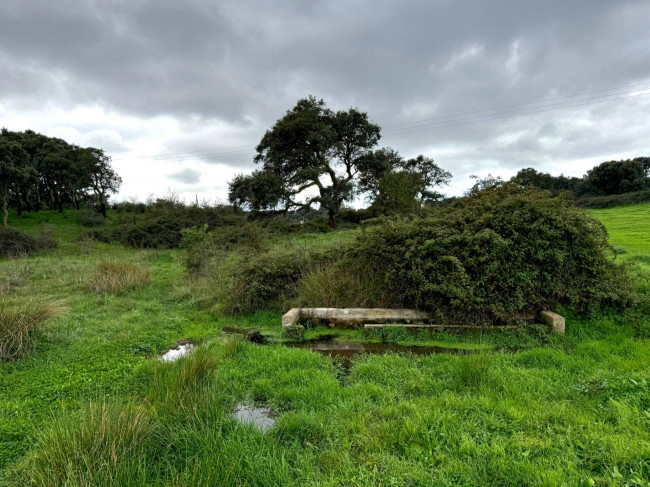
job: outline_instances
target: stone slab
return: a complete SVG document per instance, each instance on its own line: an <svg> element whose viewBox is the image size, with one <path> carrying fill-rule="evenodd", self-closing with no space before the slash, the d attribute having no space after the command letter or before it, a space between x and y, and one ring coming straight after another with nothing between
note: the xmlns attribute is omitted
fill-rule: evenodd
<svg viewBox="0 0 650 487"><path fill-rule="evenodd" d="M540 311L538 314L538 318L544 323L550 326L553 333L565 334L565 318L558 314L551 311Z"/></svg>

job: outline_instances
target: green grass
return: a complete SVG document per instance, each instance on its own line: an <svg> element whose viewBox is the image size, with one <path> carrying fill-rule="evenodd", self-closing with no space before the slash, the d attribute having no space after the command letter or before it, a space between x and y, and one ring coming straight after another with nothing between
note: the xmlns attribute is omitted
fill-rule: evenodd
<svg viewBox="0 0 650 487"><path fill-rule="evenodd" d="M625 252L617 257L623 261L629 261L641 265L646 274L650 275L650 203L643 203L638 205L596 210L590 212L605 225L610 235L611 242Z"/></svg>
<svg viewBox="0 0 650 487"><path fill-rule="evenodd" d="M108 244L81 245L76 239L82 231L75 212L42 212L10 220L30 232L37 232L44 219L52 223L61 248L22 260L0 261L0 275L15 275L7 292L15 299L36 294L62 303L67 313L45 321L36 332L36 347L24 360L0 363L0 484L19 485L437 485L650 485L650 317L642 314L577 317L567 310L567 336L551 336L536 328L495 333L410 333L400 330L364 335L363 331L342 332L349 339L369 339L480 349L481 353L470 355L394 356L359 357L349 371L313 352L280 346L256 346L222 335L223 326L258 327L280 341L279 313L263 312L234 318L213 315L201 308L188 290L181 251L136 250ZM627 249L619 258L634 263L648 278L650 253L648 204L592 212L607 225L613 244ZM115 294L94 294L91 289L96 266L104 261L134 263L148 270L151 283ZM229 414L238 402L271 406L277 414L277 425L266 434L232 420ZM203 344L195 354L170 365L158 362L157 355L183 337ZM273 245L329 245L354 237L354 231L300 236L291 243L278 239ZM328 331L308 330L310 336Z"/></svg>

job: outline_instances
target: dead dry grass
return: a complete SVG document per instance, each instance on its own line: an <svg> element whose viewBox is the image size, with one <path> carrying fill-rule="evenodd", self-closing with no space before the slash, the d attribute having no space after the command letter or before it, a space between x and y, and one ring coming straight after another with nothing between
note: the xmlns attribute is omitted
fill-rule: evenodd
<svg viewBox="0 0 650 487"><path fill-rule="evenodd" d="M64 308L59 303L43 297L33 296L0 296L0 360L14 360L22 357L34 348L35 340L35 333L40 324L47 319L60 314L64 312Z"/></svg>
<svg viewBox="0 0 650 487"><path fill-rule="evenodd" d="M127 263L101 262L96 268L93 276L90 285L92 291L99 294L110 293L121 293L134 288L148 285L150 281L149 269L137 263Z"/></svg>

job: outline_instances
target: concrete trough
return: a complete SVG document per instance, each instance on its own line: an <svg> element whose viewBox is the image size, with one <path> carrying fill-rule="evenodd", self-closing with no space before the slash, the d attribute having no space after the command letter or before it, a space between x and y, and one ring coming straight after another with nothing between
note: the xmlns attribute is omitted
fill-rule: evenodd
<svg viewBox="0 0 650 487"><path fill-rule="evenodd" d="M318 324L322 324L326 323L338 327L360 327L367 323L405 322L420 321L427 321L432 319L430 313L422 311L410 309L359 308L293 308L282 317L282 325L284 329L288 328L295 324L299 324L305 320L310 320Z"/></svg>
<svg viewBox="0 0 650 487"><path fill-rule="evenodd" d="M540 311L538 314L538 318L544 323L550 326L553 333L565 334L565 318L558 314L551 311Z"/></svg>
<svg viewBox="0 0 650 487"><path fill-rule="evenodd" d="M376 328L391 326L400 326L408 328L431 328L435 329L474 328L483 328L476 326L462 326L431 324L432 318L431 314L424 311L409 309L361 308L292 308L282 318L282 327L285 332L294 325L298 325L305 320L310 320L316 325L327 324L334 327L349 328L353 327ZM550 326L553 333L565 334L565 318L551 311L540 311L537 315L538 319ZM510 325L497 328L511 328Z"/></svg>

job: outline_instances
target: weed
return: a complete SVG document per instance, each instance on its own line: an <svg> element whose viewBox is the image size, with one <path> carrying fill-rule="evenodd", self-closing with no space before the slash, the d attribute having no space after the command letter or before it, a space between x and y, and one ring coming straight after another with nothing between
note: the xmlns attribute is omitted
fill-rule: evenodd
<svg viewBox="0 0 650 487"><path fill-rule="evenodd" d="M47 319L63 312L63 308L58 303L40 297L24 296L0 296L0 360L11 360L20 358L33 349L35 342L35 333L40 324Z"/></svg>
<svg viewBox="0 0 650 487"><path fill-rule="evenodd" d="M96 293L121 293L134 288L144 286L148 284L150 280L148 269L139 264L131 263L102 262L96 268L90 286L92 291Z"/></svg>
<svg viewBox="0 0 650 487"><path fill-rule="evenodd" d="M139 466L144 458L152 458L160 448L157 441L160 433L159 426L155 423L150 409L142 404L102 403L92 404L88 410L78 418L65 413L53 418L51 428L40 440L36 453L29 458L25 474L34 485L145 485L146 473Z"/></svg>
<svg viewBox="0 0 650 487"><path fill-rule="evenodd" d="M323 307L385 307L388 301L381 291L381 281L375 279L372 273L353 272L350 268L339 263L327 263L306 271L297 285L299 295L297 299L300 306Z"/></svg>
<svg viewBox="0 0 650 487"><path fill-rule="evenodd" d="M16 260L5 267L5 272L0 277L0 294L10 294L16 292L21 287L25 285L27 281L35 272L33 263Z"/></svg>

